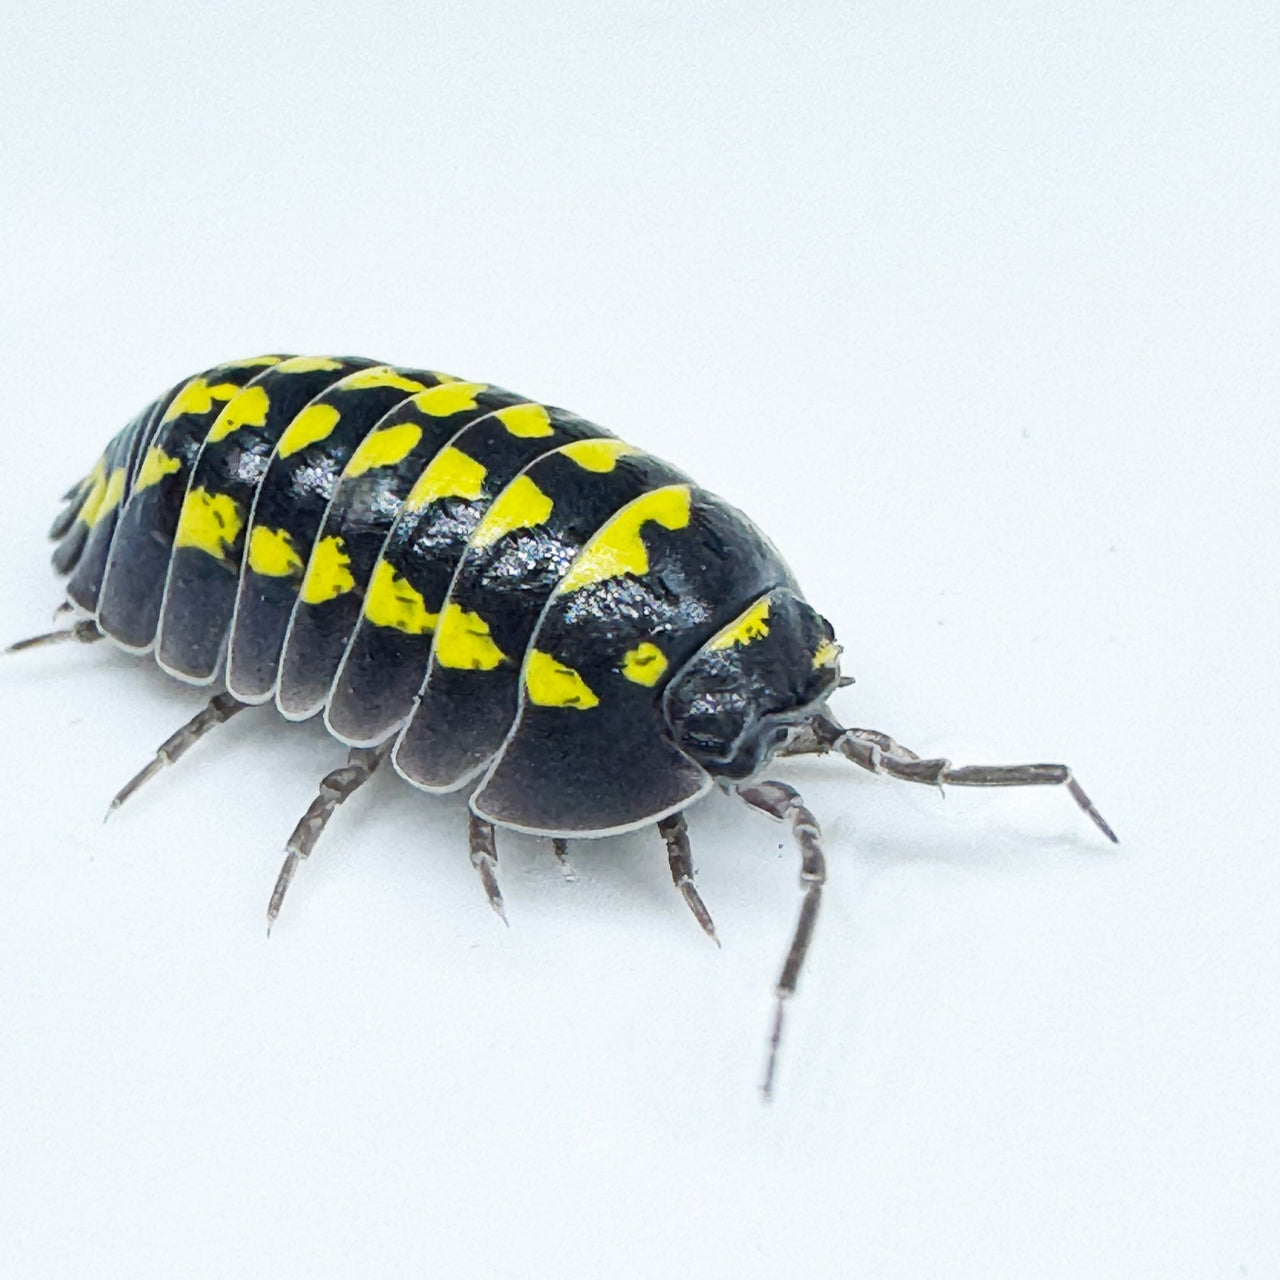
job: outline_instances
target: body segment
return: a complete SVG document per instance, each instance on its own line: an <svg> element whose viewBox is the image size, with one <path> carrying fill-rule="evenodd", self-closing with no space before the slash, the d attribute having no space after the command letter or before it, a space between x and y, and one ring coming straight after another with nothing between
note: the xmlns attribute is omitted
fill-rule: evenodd
<svg viewBox="0 0 1280 1280"><path fill-rule="evenodd" d="M234 611L254 502L281 435L310 402L346 375L374 363L363 358L295 357L269 367L228 400L206 435L191 474L179 519L179 529L186 519L186 536L176 539L168 569L157 644L157 660L168 670L192 681L211 682L217 674Z"/></svg>
<svg viewBox="0 0 1280 1280"><path fill-rule="evenodd" d="M531 402L495 410L469 424L438 453L418 478L397 515L374 568L360 618L355 627L329 699L325 718L331 733L351 745L367 746L384 740L404 723L424 680L433 648L442 639L438 626L446 618L449 593L456 568L490 506L511 480L533 459L570 441L606 436L604 429L566 412Z"/></svg>
<svg viewBox="0 0 1280 1280"><path fill-rule="evenodd" d="M263 370L279 363L282 357L271 355L216 366L182 383L172 395L138 458L131 489L116 524L98 599L72 602L95 616L100 628L121 646L134 652L147 652L154 644L169 565L192 469L210 429L229 400Z"/></svg>
<svg viewBox="0 0 1280 1280"><path fill-rule="evenodd" d="M448 381L407 398L378 423L349 459L314 544L289 625L276 700L284 715L298 720L322 710L352 634L360 618L368 585L391 527L412 488L429 465L471 423L493 411L523 402L522 396L478 383Z"/></svg>
<svg viewBox="0 0 1280 1280"><path fill-rule="evenodd" d="M252 703L266 701L274 695L285 636L312 546L348 460L381 419L405 399L441 381L441 374L378 365L349 372L302 408L280 435L267 469L258 486L247 535L247 552L240 574L227 667L227 688L241 700Z"/></svg>
<svg viewBox="0 0 1280 1280"><path fill-rule="evenodd" d="M519 709L521 665L546 604L582 548L615 513L644 492L687 479L673 467L617 439L601 438L569 443L536 459L502 491L472 536L449 592L454 627L466 619L483 638L470 644L435 645L419 700L395 747L392 759L403 777L429 790L452 790L474 777L502 746Z"/></svg>

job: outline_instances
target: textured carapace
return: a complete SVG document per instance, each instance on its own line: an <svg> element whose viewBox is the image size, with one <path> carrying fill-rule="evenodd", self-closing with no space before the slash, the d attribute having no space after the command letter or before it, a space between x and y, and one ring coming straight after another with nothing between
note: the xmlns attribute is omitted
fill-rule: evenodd
<svg viewBox="0 0 1280 1280"><path fill-rule="evenodd" d="M55 564L70 575L68 598L122 646L147 652L172 676L203 685L221 679L239 703L272 701L291 720L323 713L331 734L352 747L392 742L393 765L409 782L435 792L475 784L474 812L500 825L556 836L599 835L658 820L707 791L717 770L678 748L663 712L663 689L688 665L681 688L717 656L756 645L778 656L769 616L781 590L793 609L795 583L775 549L743 515L672 468L580 418L489 385L351 358L265 356L208 369L162 396L111 442L59 521ZM805 701L796 702L792 671L768 669L792 714L820 704L838 680L830 631L823 623L786 656L798 669ZM763 709L775 690L745 690Z"/></svg>
<svg viewBox="0 0 1280 1280"><path fill-rule="evenodd" d="M841 682L833 628L807 604L777 550L744 515L673 468L575 415L484 383L357 358L266 355L215 366L172 387L126 426L72 491L51 532L76 623L43 639L112 639L189 683L224 686L116 798L113 808L215 725L252 704L271 702L290 720L322 714L329 732L351 749L295 830L268 912L273 920L290 879L332 813L388 755L403 778L426 791L470 790L471 857L498 912L495 825L552 837L562 857L566 838L603 836L655 823L666 844L672 877L705 932L716 933L694 884L684 809L717 784L792 828L802 856L803 908L780 980L766 1089L770 1088L784 1000L794 992L826 877L817 822L791 787L759 777L773 757L834 751L869 770L916 782L985 786L1063 784L1108 836L1114 837L1063 765L953 768L946 760L923 760L879 731L841 728L824 707Z"/></svg>

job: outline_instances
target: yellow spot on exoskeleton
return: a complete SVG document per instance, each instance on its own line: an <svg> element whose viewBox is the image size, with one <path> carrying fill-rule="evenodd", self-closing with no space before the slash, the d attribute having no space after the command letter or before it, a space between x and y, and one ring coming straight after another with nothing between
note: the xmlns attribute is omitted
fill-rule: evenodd
<svg viewBox="0 0 1280 1280"><path fill-rule="evenodd" d="M352 455L345 469L345 476L359 476L373 468L393 465L402 461L422 439L422 429L414 423L404 423L380 430L373 431L361 442Z"/></svg>
<svg viewBox="0 0 1280 1280"><path fill-rule="evenodd" d="M249 540L248 561L250 569L259 575L273 577L294 577L302 572L303 563L289 532L255 524L252 529Z"/></svg>
<svg viewBox="0 0 1280 1280"><path fill-rule="evenodd" d="M434 657L442 666L455 669L491 670L506 661L506 656L492 639L489 625L477 613L465 611L451 601L445 605L440 616L434 644Z"/></svg>
<svg viewBox="0 0 1280 1280"><path fill-rule="evenodd" d="M433 631L440 616L428 610L422 595L386 561L380 560L377 564L365 598L363 614L374 625L396 629L409 634L425 634Z"/></svg>
<svg viewBox="0 0 1280 1280"><path fill-rule="evenodd" d="M227 494L212 494L202 487L197 487L187 493L182 507L173 544L175 548L192 547L219 559L224 559L228 548L233 544L242 526L242 518L235 500Z"/></svg>
<svg viewBox="0 0 1280 1280"><path fill-rule="evenodd" d="M458 497L473 501L481 498L487 470L482 463L452 446L446 446L436 456L414 484L406 500L406 507L412 511L422 510L436 500L447 497Z"/></svg>
<svg viewBox="0 0 1280 1280"><path fill-rule="evenodd" d="M281 357L277 355L262 355L224 363L218 367L222 369L237 369L279 365Z"/></svg>
<svg viewBox="0 0 1280 1280"><path fill-rule="evenodd" d="M98 523L118 506L124 493L126 475L124 468L116 467L110 474L96 509L91 515L85 517L86 522L91 528Z"/></svg>
<svg viewBox="0 0 1280 1280"><path fill-rule="evenodd" d="M818 646L813 657L813 667L816 669L827 666L837 666L843 648L829 639L824 639Z"/></svg>
<svg viewBox="0 0 1280 1280"><path fill-rule="evenodd" d="M360 370L345 377L337 385L337 389L343 391L365 390L384 387L398 389L411 393L420 392L425 389L425 383L409 377L392 367L383 365Z"/></svg>
<svg viewBox="0 0 1280 1280"><path fill-rule="evenodd" d="M105 468L105 458L96 464L90 478L91 487L77 518L91 529L105 516L117 507L124 492L125 472L123 468L114 468L108 477Z"/></svg>
<svg viewBox="0 0 1280 1280"><path fill-rule="evenodd" d="M623 677L634 683L650 687L656 684L668 667L668 661L664 653L652 642L643 642L625 654L622 670Z"/></svg>
<svg viewBox="0 0 1280 1280"><path fill-rule="evenodd" d="M528 475L518 475L497 497L472 535L471 545L482 548L490 546L503 536L517 529L534 527L544 522L552 514L553 500Z"/></svg>
<svg viewBox="0 0 1280 1280"><path fill-rule="evenodd" d="M277 446L279 456L288 457L309 445L324 439L332 432L340 417L339 410L330 404L318 403L306 406L297 414L281 436Z"/></svg>
<svg viewBox="0 0 1280 1280"><path fill-rule="evenodd" d="M296 356L282 362L276 367L276 372L291 374L326 371L335 371L343 368L343 362L330 357L316 356Z"/></svg>
<svg viewBox="0 0 1280 1280"><path fill-rule="evenodd" d="M436 417L446 417L478 407L475 396L487 389L487 384L475 382L465 382L449 378L445 375L437 375L444 379L440 385L426 389L413 397L412 404L423 413Z"/></svg>
<svg viewBox="0 0 1280 1280"><path fill-rule="evenodd" d="M619 457L639 454L640 450L624 441L612 438L594 438L574 442L563 447L560 452L583 469L598 473L608 473L614 469Z"/></svg>
<svg viewBox="0 0 1280 1280"><path fill-rule="evenodd" d="M228 401L240 390L239 386L231 382L210 384L204 377L197 377L185 384L170 403L161 421L168 422L188 413L201 415L209 412L216 402Z"/></svg>
<svg viewBox="0 0 1280 1280"><path fill-rule="evenodd" d="M768 619L770 611L770 604L768 596L764 596L745 611L740 616L719 632L709 641L707 647L716 650L721 650L736 646L744 646L767 635L769 631Z"/></svg>
<svg viewBox="0 0 1280 1280"><path fill-rule="evenodd" d="M322 604L352 590L356 582L350 571L350 558L340 537L330 536L319 540L313 548L300 593L303 602L310 605Z"/></svg>
<svg viewBox="0 0 1280 1280"><path fill-rule="evenodd" d="M571 708L585 710L598 706L600 701L578 672L560 662L550 654L534 649L528 656L525 672L525 686L530 702L542 706Z"/></svg>
<svg viewBox="0 0 1280 1280"><path fill-rule="evenodd" d="M541 404L525 403L510 406L497 411L496 416L510 434L520 438L542 438L552 435L555 429L551 422L547 408Z"/></svg>
<svg viewBox="0 0 1280 1280"><path fill-rule="evenodd" d="M270 405L268 394L262 386L250 385L237 393L225 406L208 432L207 441L216 443L244 426L264 426Z"/></svg>
<svg viewBox="0 0 1280 1280"><path fill-rule="evenodd" d="M81 523L90 524L105 494L107 481L105 455L96 462L89 475L80 484L81 491L88 490L86 495L77 518Z"/></svg>
<svg viewBox="0 0 1280 1280"><path fill-rule="evenodd" d="M560 592L571 592L604 580L626 574L641 576L649 570L648 554L640 531L646 522L653 521L672 531L688 526L690 517L691 491L689 485L674 485L657 489L638 497L614 515L590 540L578 555L560 585Z"/></svg>
<svg viewBox="0 0 1280 1280"><path fill-rule="evenodd" d="M156 484L167 475L177 472L180 466L180 460L167 454L161 447L153 445L148 448L140 469L135 491L139 491Z"/></svg>

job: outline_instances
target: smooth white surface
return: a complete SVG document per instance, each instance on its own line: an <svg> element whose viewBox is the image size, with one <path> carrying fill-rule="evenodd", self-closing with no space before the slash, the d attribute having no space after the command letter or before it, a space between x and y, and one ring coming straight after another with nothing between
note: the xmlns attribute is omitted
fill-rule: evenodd
<svg viewBox="0 0 1280 1280"><path fill-rule="evenodd" d="M1275 487L1280 417L1280 20L1273 5L484 5L102 6L10 4L0 56L3 638L42 630L58 597L42 536L59 494L139 405L179 374L262 349L361 352L492 380L573 408L687 468L767 528L840 634L858 684L837 699L848 718L962 760L1066 759L1124 839L1114 853L1062 794L931 794L818 761L785 769L826 825L831 881L770 1109L756 1095L773 984L797 910L796 862L780 830L719 798L691 816L700 883L725 943L716 953L673 892L656 835L576 846L571 884L536 840L501 842L510 931L491 917L465 853L463 811L383 778L348 806L300 877L269 941L263 915L285 836L340 750L320 732L247 712L102 827L107 799L203 697L104 647L36 653L0 665L5 798L0 807L0 1275L46 1276L1280 1277L1277 1069L1280 1056Z"/></svg>

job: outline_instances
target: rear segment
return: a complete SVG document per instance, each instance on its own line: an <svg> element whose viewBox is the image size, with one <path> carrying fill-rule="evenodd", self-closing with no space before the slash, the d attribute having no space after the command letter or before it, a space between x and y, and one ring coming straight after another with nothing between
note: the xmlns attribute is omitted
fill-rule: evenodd
<svg viewBox="0 0 1280 1280"><path fill-rule="evenodd" d="M52 558L56 572L71 574L67 587L68 598L88 613L96 610L107 560L121 508L132 492L137 461L176 391L175 387L143 411L110 442L89 476L68 493L68 505L49 533L60 542Z"/></svg>
<svg viewBox="0 0 1280 1280"><path fill-rule="evenodd" d="M190 474L209 430L228 401L263 370L279 363L282 357L273 354L217 366L185 382L174 393L137 460L128 495L111 538L101 589L96 599L69 597L81 608L96 615L99 627L122 646L136 652L147 652L154 643L171 553Z"/></svg>

